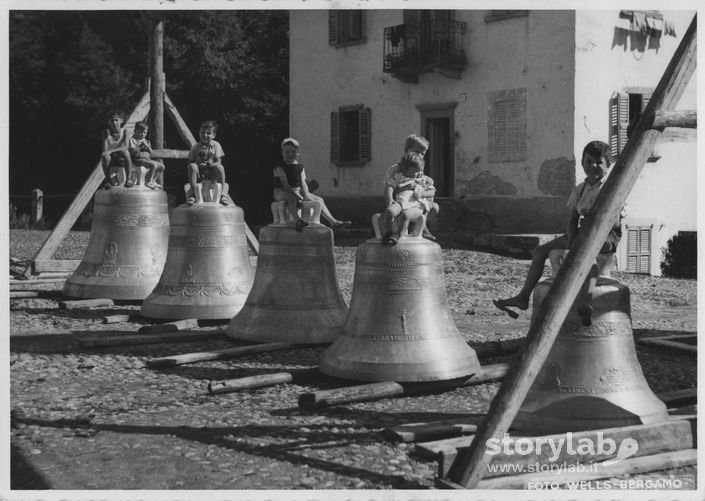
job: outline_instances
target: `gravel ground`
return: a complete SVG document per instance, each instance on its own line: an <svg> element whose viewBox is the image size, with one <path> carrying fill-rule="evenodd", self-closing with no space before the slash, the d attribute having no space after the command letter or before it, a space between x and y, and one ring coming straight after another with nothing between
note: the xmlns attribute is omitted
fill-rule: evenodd
<svg viewBox="0 0 705 501"><path fill-rule="evenodd" d="M439 394L388 399L303 411L296 406L299 394L339 386L340 382L326 376L307 384L289 384L213 396L206 391L210 381L316 366L324 347L306 347L244 356L230 360L203 362L161 370L146 369L145 361L150 358L230 347L238 343L220 338L188 343L92 348L81 348L76 337L99 332L134 333L146 320L107 325L102 323L104 315L139 313L139 304L122 302L113 307L76 310L59 309L61 283L43 284L40 297L10 301L11 425L11 489L200 489L433 489L438 463L419 457L412 444L394 443L379 435L383 429L399 424L440 420L475 413L485 413L498 388L498 383L466 387ZM529 261L464 249L446 248L442 242L449 307L465 339L476 342L523 337L528 330L528 313L514 321L494 308L489 300L515 293ZM631 289L634 337L696 333L696 282L618 273L612 275ZM696 386L696 357L672 351L638 346L637 353L648 382L655 393ZM339 238L334 251L339 283L344 298L349 301L352 288L356 240ZM30 260L49 233L45 232L10 230L10 257ZM54 257L58 259L81 259L88 237L87 232L72 232ZM695 467L686 467L632 478L682 478L686 487L693 488ZM40 289L38 285L12 285L12 290ZM483 365L508 359L482 359ZM202 330L222 328L226 325L212 325Z"/></svg>

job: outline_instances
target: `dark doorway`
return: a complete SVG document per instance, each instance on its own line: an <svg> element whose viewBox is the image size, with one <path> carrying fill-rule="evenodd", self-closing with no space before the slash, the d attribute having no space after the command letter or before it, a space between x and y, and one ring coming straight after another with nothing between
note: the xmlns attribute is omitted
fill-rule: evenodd
<svg viewBox="0 0 705 501"><path fill-rule="evenodd" d="M422 134L430 141L430 147L425 157L426 163L425 172L434 180L437 197L452 197L454 192L454 123L453 116L456 103L446 103L435 105L421 105L417 106L421 114L421 124Z"/></svg>

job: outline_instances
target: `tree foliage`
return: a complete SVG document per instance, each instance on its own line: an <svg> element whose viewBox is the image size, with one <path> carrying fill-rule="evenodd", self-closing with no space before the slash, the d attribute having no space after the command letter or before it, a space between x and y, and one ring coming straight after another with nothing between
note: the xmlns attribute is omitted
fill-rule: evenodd
<svg viewBox="0 0 705 501"><path fill-rule="evenodd" d="M284 11L247 11L169 11L157 12L111 11L11 11L10 17L10 193L26 193L37 186L48 192L75 193L96 164L100 150L100 137L110 111L119 110L128 115L144 92L149 70L148 40L154 19L164 20L164 66L167 93L196 137L200 121L214 119L220 124L217 138L226 152L224 165L235 196L267 199L242 201L245 206L256 204L259 212L271 196L270 167L279 155L278 142L288 134L288 14ZM165 117L165 140L169 148L186 149L174 128ZM177 187L186 179L186 168L168 166L167 185Z"/></svg>

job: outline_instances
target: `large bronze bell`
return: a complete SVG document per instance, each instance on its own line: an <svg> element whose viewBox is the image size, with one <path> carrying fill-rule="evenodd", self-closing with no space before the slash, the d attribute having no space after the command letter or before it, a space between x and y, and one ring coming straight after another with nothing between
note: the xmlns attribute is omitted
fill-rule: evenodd
<svg viewBox="0 0 705 501"><path fill-rule="evenodd" d="M260 230L258 262L253 285L244 307L231 321L227 331L229 337L240 340L263 342L285 342L299 344L330 343L338 333L345 320L347 307L341 295L337 281L333 249L333 231L320 223L320 205L315 202L304 202L301 217L310 224L298 232L287 216L285 208L280 202L271 205L275 221Z"/></svg>
<svg viewBox="0 0 705 501"><path fill-rule="evenodd" d="M141 314L146 317L164 319L229 319L242 308L252 285L254 274L250 263L246 237L244 211L236 205L224 206L218 203L219 195L214 202L204 202L190 206L183 204L172 210L168 253L165 266L158 284L142 304Z"/></svg>
<svg viewBox="0 0 705 501"><path fill-rule="evenodd" d="M584 326L577 312L577 304L573 305L544 364L514 421L512 427L528 433L555 433L660 422L668 419L666 406L649 388L638 360L631 327L630 292L626 286L609 277L599 276L593 295L593 314L590 326ZM552 278L538 283L534 291L533 306L534 319L552 283Z"/></svg>
<svg viewBox="0 0 705 501"><path fill-rule="evenodd" d="M319 370L328 375L352 380L414 382L455 379L475 373L481 368L476 354L462 337L453 319L447 301L441 247L418 236L424 224L419 224L415 236L403 236L395 246L382 246L378 229L375 225L376 236L357 247L354 281L350 309L340 336L322 355Z"/></svg>
<svg viewBox="0 0 705 501"><path fill-rule="evenodd" d="M152 190L140 184L129 188L114 186L107 190L100 189L94 196L94 207L89 242L83 260L64 285L63 292L66 296L84 298L104 298L128 300L142 300L149 294L157 283L165 262L169 233L169 218L166 192L162 190Z"/></svg>

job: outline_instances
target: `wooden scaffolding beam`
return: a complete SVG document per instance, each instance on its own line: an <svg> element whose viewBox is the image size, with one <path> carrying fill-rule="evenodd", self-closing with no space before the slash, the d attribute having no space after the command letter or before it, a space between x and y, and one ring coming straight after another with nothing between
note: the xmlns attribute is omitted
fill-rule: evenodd
<svg viewBox="0 0 705 501"><path fill-rule="evenodd" d="M486 452L486 441L500 438L507 432L545 361L563 323L611 227L614 214L618 213L639 176L662 132L652 127L654 122L641 118L613 168L597 198L594 210L596 217L581 231L553 282L527 336L527 343L520 356L512 365L491 405L487 416L478 429L476 437L468 448L458 455L445 478L438 479L437 486L444 488L475 488L483 476L491 458ZM670 111L675 108L696 68L697 33L695 16L664 73L643 115L654 117L657 111Z"/></svg>

